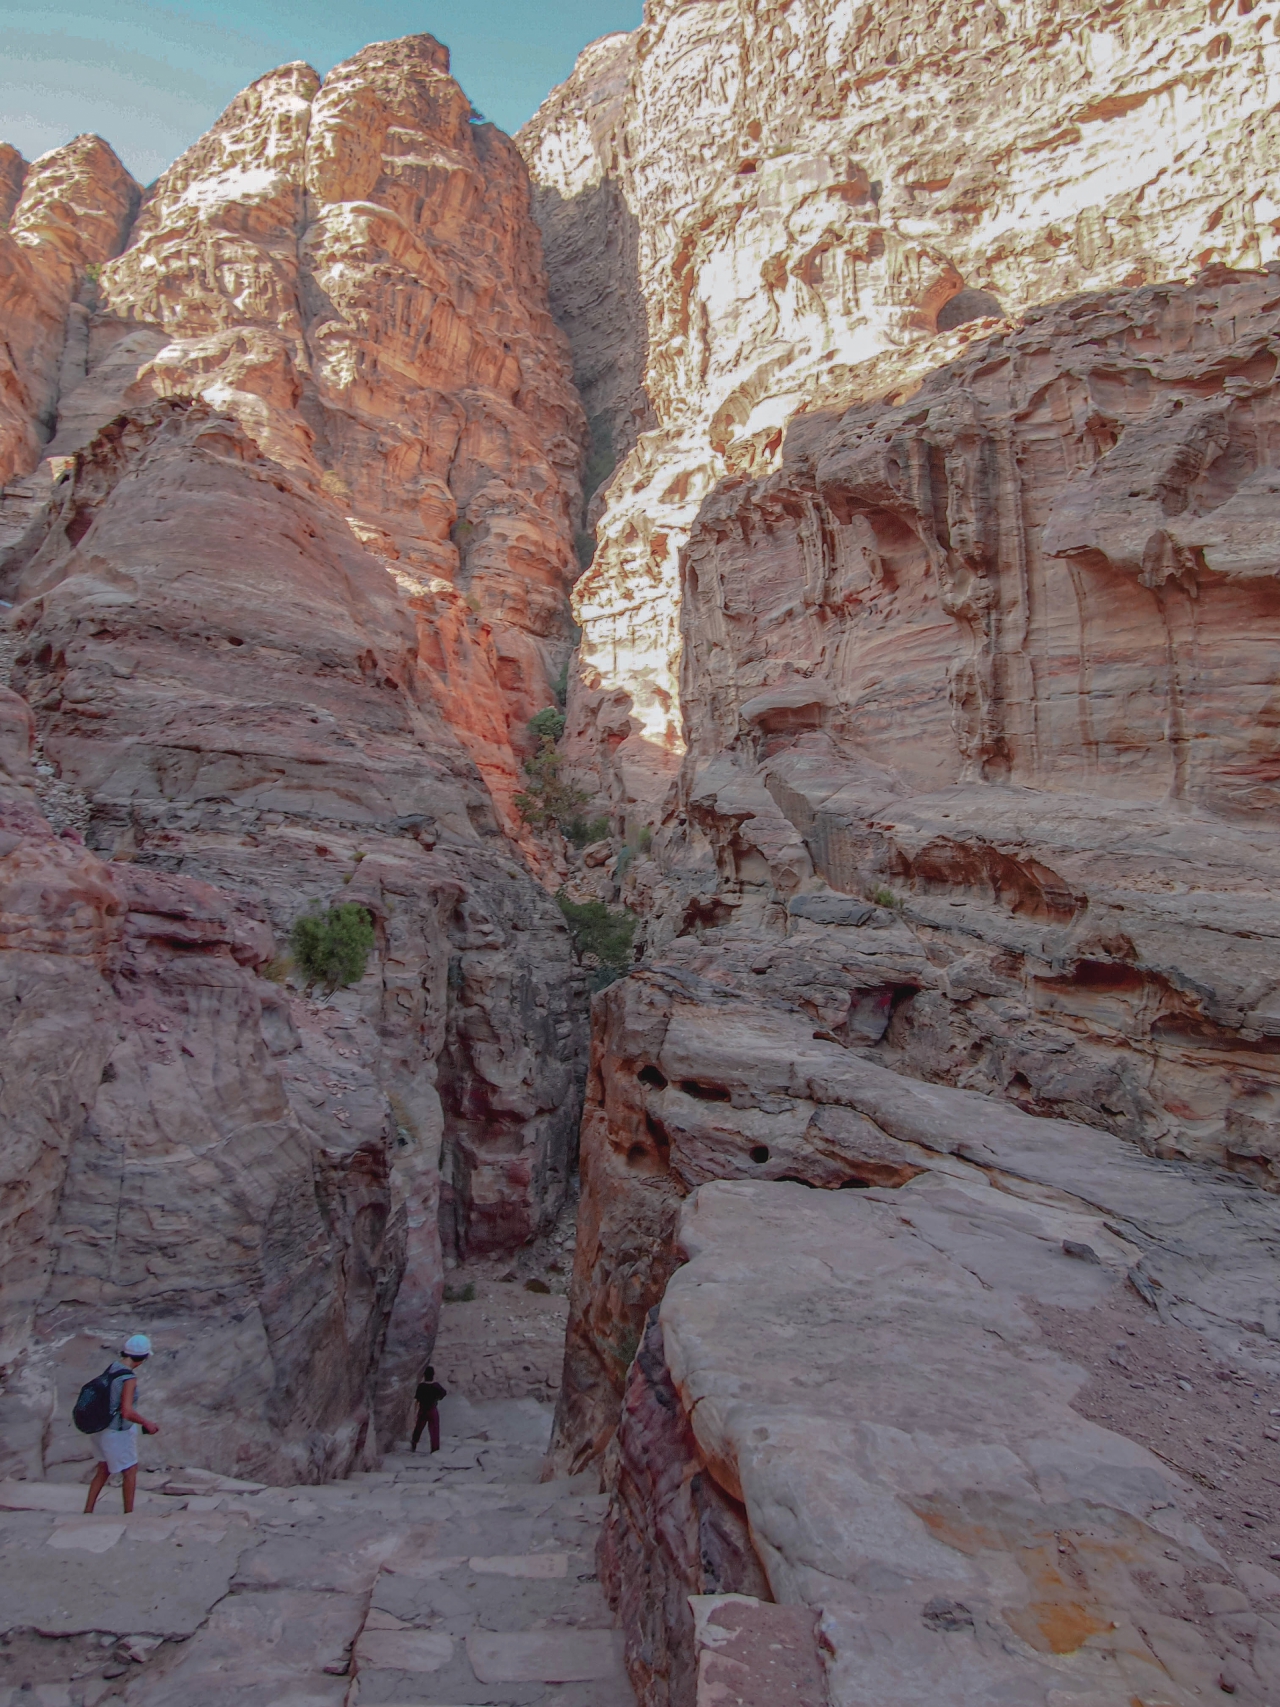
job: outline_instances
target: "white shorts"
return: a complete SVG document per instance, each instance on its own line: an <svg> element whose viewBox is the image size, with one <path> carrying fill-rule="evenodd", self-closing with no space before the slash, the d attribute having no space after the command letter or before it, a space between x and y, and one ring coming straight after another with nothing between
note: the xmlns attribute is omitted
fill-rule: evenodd
<svg viewBox="0 0 1280 1707"><path fill-rule="evenodd" d="M138 1465L138 1424L132 1424L124 1429L109 1429L90 1436L96 1457L107 1466L109 1473L121 1472Z"/></svg>

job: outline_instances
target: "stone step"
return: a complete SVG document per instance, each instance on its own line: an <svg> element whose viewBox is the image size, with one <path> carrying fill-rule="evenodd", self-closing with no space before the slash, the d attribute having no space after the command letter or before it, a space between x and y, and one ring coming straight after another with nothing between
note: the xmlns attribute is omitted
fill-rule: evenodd
<svg viewBox="0 0 1280 1707"><path fill-rule="evenodd" d="M381 1470L320 1487L273 1488L186 1472L155 1473L127 1519L114 1486L103 1494L98 1513L83 1515L84 1487L67 1483L0 1483L0 1624L17 1633L2 1651L20 1667L32 1629L78 1642L109 1644L96 1675L34 1687L13 1693L15 1707L315 1707L515 1707L634 1707L617 1633L597 1580L593 1553L606 1502L592 1476L541 1483L542 1450L517 1443L463 1440L436 1455L388 1454ZM482 1480L481 1462L501 1460L501 1479ZM0 1707L11 1707L5 1685L11 1665L0 1680Z"/></svg>

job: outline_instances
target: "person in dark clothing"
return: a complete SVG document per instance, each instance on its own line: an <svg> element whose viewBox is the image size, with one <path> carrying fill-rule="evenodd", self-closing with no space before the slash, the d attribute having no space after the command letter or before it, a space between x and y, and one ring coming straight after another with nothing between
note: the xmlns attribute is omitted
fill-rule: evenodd
<svg viewBox="0 0 1280 1707"><path fill-rule="evenodd" d="M411 1441L411 1451L416 1452L424 1428L429 1431L431 1453L440 1449L440 1423L438 1405L446 1395L446 1390L434 1380L434 1367L428 1364L415 1391L416 1419Z"/></svg>

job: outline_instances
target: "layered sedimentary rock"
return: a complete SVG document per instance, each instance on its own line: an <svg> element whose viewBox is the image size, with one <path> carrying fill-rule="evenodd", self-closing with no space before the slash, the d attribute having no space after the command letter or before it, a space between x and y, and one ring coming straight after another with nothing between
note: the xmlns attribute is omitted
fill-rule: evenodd
<svg viewBox="0 0 1280 1707"><path fill-rule="evenodd" d="M6 144L0 157L0 275L0 319L5 329L0 351L0 485L34 471L52 431L62 387L69 312L90 282L88 273L121 251L139 203L140 189L103 139L87 134L44 155L29 166Z"/></svg>
<svg viewBox="0 0 1280 1707"><path fill-rule="evenodd" d="M236 422L205 405L167 401L104 432L58 488L43 540L23 571L14 621L24 646L13 678L37 713L47 757L87 802L89 843L122 870L171 872L253 902L268 962L286 947L290 923L308 904L355 901L371 913L379 938L369 973L353 993L315 1008L295 975L294 1030L320 1031L321 1060L292 1059L279 1070L315 1130L339 1152L368 1145L408 1251L383 1366L385 1432L400 1425L396 1406L430 1339L441 1285L437 1198L442 1144L449 1187L446 1228L464 1248L517 1244L555 1216L564 1192L575 1140L575 976L560 914L503 843L480 775L441 717L419 663L417 625L380 560L362 549L325 493L265 458ZM72 1172L86 1166L90 1197L144 1143L128 1113L144 1091L130 1085L118 1124L101 1135L101 1163L87 1165L100 1123L92 1096L81 1100ZM94 1303L53 1270L38 1307L50 1324ZM70 1182L63 1187L53 1243L75 1244L80 1209ZM144 1286L115 1304L153 1312L162 1296ZM198 1186L178 1184L166 1175L179 1204ZM367 1351L376 1365L385 1318ZM180 1121L166 1141L186 1149ZM270 983L257 998L281 1003Z"/></svg>
<svg viewBox="0 0 1280 1707"><path fill-rule="evenodd" d="M1221 6L885 8L875 12L814 0L786 7L762 0L703 6L651 0L641 30L594 46L519 136L536 184L555 299L586 378L607 365L606 338L592 300L627 297L613 276L617 257L632 258L645 316L615 315L613 353L619 371L641 370L650 430L632 384L587 394L624 458L605 494L596 558L577 595L585 671L573 725L579 758L621 810L651 819L679 762L677 557L703 499L721 477L772 467L788 417L832 397L884 397L942 358L962 323L1050 302L1080 291L1186 277L1210 263L1255 267L1276 254L1276 212L1269 186L1279 140L1271 96L1280 54L1268 10L1228 13Z"/></svg>
<svg viewBox="0 0 1280 1707"><path fill-rule="evenodd" d="M57 419L48 456L73 454L119 411L162 397L200 396L236 416L266 455L323 483L360 541L385 560L419 613L439 679L439 702L480 769L508 831L522 833L512 805L531 716L552 702L573 632L565 596L572 577L584 429L560 334L549 317L538 235L529 218L527 173L510 140L480 121L448 71L448 51L428 35L373 45L322 79L306 64L287 65L259 80L149 190L126 247L71 308L60 382L37 412ZM46 167L29 177L13 228L20 233ZM30 424L23 474L35 464L41 434ZM50 304L61 353L66 299Z"/></svg>
<svg viewBox="0 0 1280 1707"><path fill-rule="evenodd" d="M1023 1151L1012 1202L999 1175L960 1166L859 1195L739 1181L703 1185L682 1214L678 1238L691 1261L672 1280L628 1387L618 1462L619 1484L603 1552L640 1544L648 1571L631 1579L629 1658L645 1704L693 1704L692 1680L664 1652L664 1614L690 1579L715 1596L726 1550L678 1521L685 1490L707 1482L740 1511L739 1532L778 1601L819 1622L828 1698L835 1707L875 1700L896 1707L937 1697L962 1703L1191 1702L1272 1700L1280 1657L1280 1582L1247 1518L1225 1537L1221 1497L1186 1475L1186 1435L1175 1415L1152 1450L1073 1408L1086 1384L1078 1345L1053 1343L1038 1318L1049 1314L1078 1336L1125 1322L1115 1360L1129 1365L1176 1334L1142 1303L1123 1304L1126 1253L1093 1204L1028 1182ZM1236 1345L1231 1364L1245 1401L1276 1391L1274 1345L1263 1369ZM728 1667L719 1693L705 1688L696 1700L769 1701L762 1679ZM1167 1377L1173 1411L1197 1402ZM682 1612L685 1655L695 1648L687 1603ZM1097 1167L1080 1169L1076 1184L1103 1185ZM689 1449L683 1458L669 1447L680 1430ZM784 1671L793 1691L804 1669Z"/></svg>
<svg viewBox="0 0 1280 1707"><path fill-rule="evenodd" d="M588 1463L620 1428L606 1460L613 1498L601 1566L628 1633L629 1668L646 1704L692 1703L697 1644L687 1597L744 1594L821 1612L832 1702L864 1700L870 1666L880 1700L910 1702L935 1689L937 1668L956 1667L957 1699L1058 1701L1052 1690L1091 1689L1099 1701L1211 1699L1221 1674L1251 1700L1274 1688L1273 1593L1263 1537L1275 1503L1258 1460L1280 1388L1273 1278L1280 1206L1245 1180L1152 1159L1104 1131L1033 1117L976 1093L913 1081L855 1054L788 1002L775 972L755 970L726 943L687 946L602 995L582 1148L585 1192L559 1435L566 1465ZM1231 1606L1253 1618L1247 1643L1211 1616ZM1204 1429L1239 1449L1211 1464ZM809 949L821 926L804 924L795 947ZM1116 1382L1092 1401L1098 1366Z"/></svg>
<svg viewBox="0 0 1280 1707"><path fill-rule="evenodd" d="M198 879L101 859L71 836L57 836L36 808L26 751L30 720L22 701L6 690L7 740L0 824L4 1081L3 1427L6 1473L37 1477L85 1454L66 1417L68 1393L102 1368L126 1323L145 1320L156 1341L154 1400L164 1413L166 1454L248 1473L309 1480L352 1468L376 1442L371 1426L379 1357L406 1254L406 1204L391 1177L395 1122L376 1077L377 1039L367 1021L313 1012L256 974L273 954L272 932L259 906ZM348 1079L361 1119L340 1114L341 1101L310 1092L337 1071Z"/></svg>
<svg viewBox="0 0 1280 1707"><path fill-rule="evenodd" d="M99 934L31 972L50 1015L5 1092L31 1108L34 1210L19 1215L21 1282L4 1354L27 1472L76 1460L85 1449L59 1419L102 1338L143 1323L178 1361L161 1387L169 1459L306 1479L345 1470L397 1435L439 1311L443 1250L509 1250L554 1221L574 1162L584 1016L580 975L559 913L536 874L553 861L510 810L531 714L548 704L571 642L568 608L583 431L560 335L550 320L523 165L509 141L474 118L437 42L418 36L369 49L325 80L295 64L262 79L151 190L118 261L77 253L78 299L64 312L56 424L29 408L23 467L41 469L7 491L2 595L15 603L4 660L21 695L9 721L41 818L19 826L23 943ZM343 901L366 908L376 935L365 978L348 990L309 989L288 954L290 928L301 912ZM27 169L14 232L52 192L48 160ZM83 1040L74 1073L45 1092L36 1083L71 1035ZM227 1397L238 1358L255 1367L242 1404ZM75 866L75 882L40 878L51 860ZM34 1026L27 997L13 1015L16 1039Z"/></svg>
<svg viewBox="0 0 1280 1707"><path fill-rule="evenodd" d="M649 966L600 997L584 1134L584 1191L559 1436L562 1463L607 1456L614 1509L602 1564L629 1630L631 1674L648 1702L692 1701L699 1636L690 1603L742 1593L820 1609L833 1700L993 1699L1191 1700L1273 1693L1274 1579L1254 1543L1267 1492L1231 1506L1239 1471L1223 1467L1207 1512L1151 1450L1200 1480L1204 1435L1166 1403L1167 1440L1119 1400L1103 1412L1089 1346L1124 1318L1157 1392L1184 1394L1202 1429L1220 1421L1199 1382L1239 1379L1254 1423L1275 1390L1275 1191L1277 916L1274 450L1277 309L1273 18L1250 8L882 10L651 3L640 32L598 43L519 139L537 184L556 311L573 344L599 468L622 459L590 503L598 548L576 597L585 637L566 750L624 828L656 830L580 880L642 913ZM1046 1469L1077 1439L1080 1457L1053 1489ZM942 1439L917 1440L937 1391Z"/></svg>
<svg viewBox="0 0 1280 1707"><path fill-rule="evenodd" d="M1106 1126L1161 1153L1222 1159L1275 1184L1278 891L1275 709L1280 669L1273 645L1280 549L1271 494L1280 476L1271 446L1280 278L1263 271L1078 301L1041 314L931 375L909 404L800 417L774 476L726 483L704 506L685 553L683 700L691 749L656 860L630 880L653 917L651 945L726 926L760 941L760 965L785 971L803 1008L853 1046L874 1049L909 1072L1008 1095L1024 1107ZM834 942L881 901L916 958L876 974L854 956L835 978L845 994L803 989L787 921L836 926Z"/></svg>

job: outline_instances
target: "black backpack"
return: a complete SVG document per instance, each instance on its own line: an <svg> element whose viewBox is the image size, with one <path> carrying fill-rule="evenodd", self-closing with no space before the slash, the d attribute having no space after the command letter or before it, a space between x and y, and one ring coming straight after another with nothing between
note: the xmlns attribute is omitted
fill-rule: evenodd
<svg viewBox="0 0 1280 1707"><path fill-rule="evenodd" d="M90 1435L100 1433L108 1428L112 1420L111 1388L113 1380L112 1370L108 1369L85 1384L81 1389L72 1411L72 1417L76 1428L83 1434Z"/></svg>

